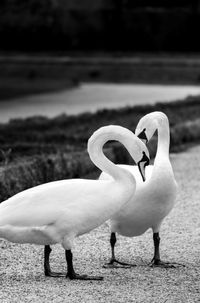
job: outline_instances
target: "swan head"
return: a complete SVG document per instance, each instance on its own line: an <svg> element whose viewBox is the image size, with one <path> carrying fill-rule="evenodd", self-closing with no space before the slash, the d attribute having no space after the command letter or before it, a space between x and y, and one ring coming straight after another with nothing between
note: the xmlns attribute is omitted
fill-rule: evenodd
<svg viewBox="0 0 200 303"><path fill-rule="evenodd" d="M148 166L150 162L150 159L149 152L145 144L136 136L132 133L132 136L134 136L134 142L133 140L129 140L129 142L127 142L127 149L128 149L131 156L133 158L137 165L143 180L144 181L146 180L145 175L145 170L146 166ZM132 141L132 145L131 143Z"/></svg>
<svg viewBox="0 0 200 303"><path fill-rule="evenodd" d="M137 125L135 132L136 136L142 140L146 145L151 138L152 138L159 125L166 123L168 123L168 119L166 115L162 112L156 111L151 113L150 113L141 118Z"/></svg>

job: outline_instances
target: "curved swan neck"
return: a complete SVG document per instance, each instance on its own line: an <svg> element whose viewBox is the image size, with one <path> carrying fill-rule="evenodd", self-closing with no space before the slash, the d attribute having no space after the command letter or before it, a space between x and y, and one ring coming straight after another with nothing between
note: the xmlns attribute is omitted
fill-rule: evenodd
<svg viewBox="0 0 200 303"><path fill-rule="evenodd" d="M161 156L169 157L169 153L170 137L169 123L167 117L164 117L164 116L160 119L156 119L157 128L158 136L158 143L156 157Z"/></svg>
<svg viewBox="0 0 200 303"><path fill-rule="evenodd" d="M125 134L119 133L114 127L113 129L109 131L104 129L104 127L99 130L95 133L99 133L96 135L91 137L88 142L88 152L92 161L101 171L105 172L114 178L115 180L125 178L133 179L132 175L127 171L121 168L113 163L105 156L103 152L103 148L104 144L110 140L114 140L118 141L124 145L126 148L125 138L124 140Z"/></svg>

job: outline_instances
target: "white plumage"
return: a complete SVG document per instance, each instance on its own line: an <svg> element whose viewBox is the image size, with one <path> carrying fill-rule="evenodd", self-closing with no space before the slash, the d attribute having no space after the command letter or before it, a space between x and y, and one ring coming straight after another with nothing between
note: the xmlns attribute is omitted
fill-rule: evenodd
<svg viewBox="0 0 200 303"><path fill-rule="evenodd" d="M122 207L118 213L113 216L110 222L111 224L111 239L112 257L108 266L114 266L114 263L118 263L125 266L127 264L120 262L115 259L114 248L116 241L115 232L128 237L138 236L144 233L147 229L151 228L153 231L153 235L155 251L151 265L170 266L160 260L159 247L159 233L161 224L163 220L169 213L174 206L177 190L177 186L169 158L169 124L167 116L161 112L152 112L141 119L137 125L135 134L144 139L150 140L156 130L158 131L158 142L157 151L154 163L146 168L146 182L142 182L142 179L135 166L124 165L120 165L120 167L125 168L134 175L137 184L136 189L128 203ZM111 178L103 172L99 179Z"/></svg>
<svg viewBox="0 0 200 303"><path fill-rule="evenodd" d="M51 251L50 244L61 243L66 252L66 257L68 268L68 276L72 279L100 279L100 277L95 277L81 276L75 273L73 267L71 250L74 238L90 231L104 222L123 206L130 198L135 190L135 180L131 174L125 170L116 166L109 160L105 156L102 149L104 144L109 140L117 140L124 144L127 149L137 163L143 156L144 151L148 156L148 151L145 146L133 133L122 127L118 126L107 126L99 129L92 135L88 142L88 150L91 160L102 170L108 173L112 176L112 180L94 180L74 179L51 182L31 188L17 194L0 204L0 237L16 243L31 243L45 245L45 274L49 276L58 276L50 271L49 256Z"/></svg>

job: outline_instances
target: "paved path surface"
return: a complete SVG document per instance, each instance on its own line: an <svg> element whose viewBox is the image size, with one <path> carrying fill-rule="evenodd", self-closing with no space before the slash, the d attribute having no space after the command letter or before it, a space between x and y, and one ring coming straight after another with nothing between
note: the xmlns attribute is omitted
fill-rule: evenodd
<svg viewBox="0 0 200 303"><path fill-rule="evenodd" d="M87 235L83 236L76 240L74 252L74 264L77 272L100 275L104 275L104 281L96 282L92 281L70 281L64 278L45 278L43 272L43 248L32 245L18 245L2 241L0 243L0 303L15 302L85 302L89 303L102 302L143 302L148 303L157 302L162 303L167 302L171 303L176 302L200 302L200 145L183 153L172 155L172 161L175 173L179 186L179 191L176 206L163 223L161 235L161 255L163 260L180 262L186 266L173 269L150 268L147 264L151 261L153 250L152 235L151 230L136 238L118 237L117 254L122 260L134 263L138 266L128 269L117 269L113 270L103 269L102 266L109 257L110 253L109 246L109 231L107 223ZM52 253L51 265L54 270L65 271L66 267L63 248L56 244Z"/></svg>

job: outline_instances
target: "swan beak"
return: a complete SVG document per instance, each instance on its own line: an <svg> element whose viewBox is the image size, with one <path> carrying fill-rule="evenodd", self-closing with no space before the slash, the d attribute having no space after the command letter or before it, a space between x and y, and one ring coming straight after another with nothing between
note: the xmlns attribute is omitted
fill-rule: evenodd
<svg viewBox="0 0 200 303"><path fill-rule="evenodd" d="M138 166L140 173L142 177L143 182L145 182L146 178L145 177L145 170L146 162L144 161L140 161L138 164Z"/></svg>
<svg viewBox="0 0 200 303"><path fill-rule="evenodd" d="M149 159L145 153L146 152L143 152L143 156L141 160L137 163L139 170L143 180L143 182L146 180L145 175L145 167L149 165L150 162Z"/></svg>

